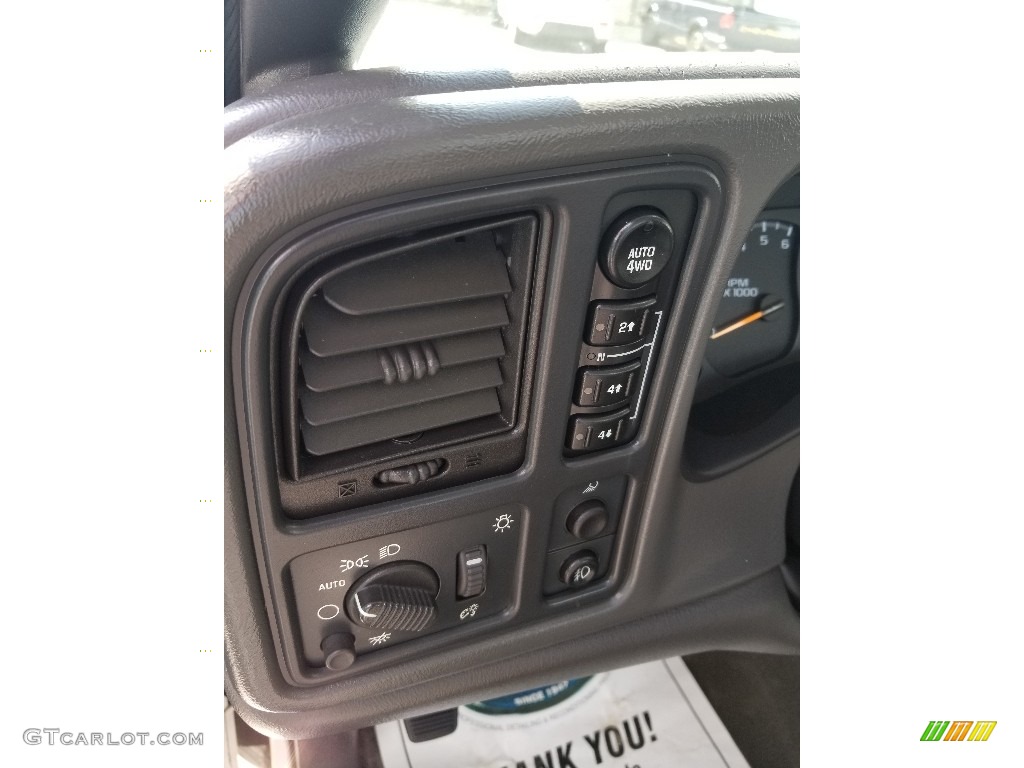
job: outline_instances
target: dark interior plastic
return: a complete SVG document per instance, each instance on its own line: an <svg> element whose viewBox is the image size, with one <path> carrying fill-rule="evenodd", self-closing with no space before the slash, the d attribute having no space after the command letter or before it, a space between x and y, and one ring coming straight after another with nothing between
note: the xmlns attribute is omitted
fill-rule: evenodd
<svg viewBox="0 0 1024 768"><path fill-rule="evenodd" d="M749 227L765 210L799 208L799 86L796 64L722 55L723 75L690 77L678 70L532 73L528 88L490 73L415 78L370 71L326 75L273 89L228 109L225 255L226 413L225 538L227 696L256 729L302 739L446 708L639 661L715 649L797 653L800 621L780 565L794 553L793 490L799 464L799 344L771 365L700 390L705 346L725 283ZM459 299L525 303L511 428L499 433L453 432L424 450L413 443L343 461L305 455L300 433L288 432L287 391L290 331L305 316L293 301L322 278L319 307L367 321L356 342L325 351L355 356L368 350L374 332L395 345L380 317ZM585 342L594 302L627 302L654 297L660 323L632 353L646 372L615 445L587 454L565 447L570 419L618 413L576 403L580 369L596 364L601 348ZM439 574L438 621L423 633L398 634L376 644L344 613L316 618L320 586L344 596L350 579L386 559L392 546ZM510 293L487 259L495 240L485 240L463 288L428 279L421 290L394 282L373 264L403 236L429 260L423 236L523 217L536 222L529 273L519 285L510 259ZM678 236L669 265L650 283L629 289L611 283L598 263L602 237L623 212L648 205L666 214ZM482 599L458 598L456 557L479 544L494 558ZM317 399L316 366L307 366L306 421L344 421L333 408L367 408L359 398ZM324 667L320 640L325 632L352 632L358 658L340 672ZM569 530L573 510L595 498L608 510L608 523L577 536ZM563 577L566 564L586 552L600 567L576 587ZM281 60L243 58L243 83L288 68ZM341 384L354 390L372 384L354 361ZM421 398L414 391L394 407L424 408L444 398ZM381 484L382 471L426 478L413 484ZM358 450L346 429L329 454ZM484 374L471 391L503 386ZM506 327L497 321L467 328L467 333ZM388 268L409 274L400 252ZM444 386L475 381L467 371ZM390 443L392 429L369 432Z"/></svg>
<svg viewBox="0 0 1024 768"><path fill-rule="evenodd" d="M410 235L334 254L299 273L281 329L271 328L282 344L281 385L282 430L290 479L296 481L309 474L346 473L357 481L371 469L375 478L394 459L440 461L451 466L450 458L423 455L431 449L513 429L519 415L520 385L538 239L537 217L523 215ZM476 467L471 478L487 477L490 467ZM349 504L386 498L351 497ZM522 443L512 440L521 462Z"/></svg>

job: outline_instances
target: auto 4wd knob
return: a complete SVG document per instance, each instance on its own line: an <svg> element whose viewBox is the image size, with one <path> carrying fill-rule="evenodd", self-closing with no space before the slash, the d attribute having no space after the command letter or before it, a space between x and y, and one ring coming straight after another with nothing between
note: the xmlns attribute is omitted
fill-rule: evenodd
<svg viewBox="0 0 1024 768"><path fill-rule="evenodd" d="M671 225L660 211L647 207L629 210L612 223L603 239L601 265L606 275L613 283L624 288L634 288L654 280L668 263L673 251L674 235Z"/></svg>

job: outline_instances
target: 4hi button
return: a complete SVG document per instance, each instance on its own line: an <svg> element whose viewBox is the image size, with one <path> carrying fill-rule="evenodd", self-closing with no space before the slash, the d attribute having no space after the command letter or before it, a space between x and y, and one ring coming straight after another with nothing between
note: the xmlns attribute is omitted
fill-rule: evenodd
<svg viewBox="0 0 1024 768"><path fill-rule="evenodd" d="M619 287L634 288L649 282L658 276L667 263L672 253L674 238L671 226L663 214L652 208L637 208L629 211L615 220L607 232L602 243L602 268L609 279Z"/></svg>

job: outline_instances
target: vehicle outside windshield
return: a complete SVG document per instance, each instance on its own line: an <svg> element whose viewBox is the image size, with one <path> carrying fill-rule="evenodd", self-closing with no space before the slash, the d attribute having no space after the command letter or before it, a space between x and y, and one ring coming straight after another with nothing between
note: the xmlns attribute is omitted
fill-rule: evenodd
<svg viewBox="0 0 1024 768"><path fill-rule="evenodd" d="M357 63L357 68L395 67L418 69L452 69L509 66L569 67L588 64L601 55L649 61L687 52L763 51L787 53L800 52L799 0L741 0L735 3L708 2L704 0L391 0Z"/></svg>

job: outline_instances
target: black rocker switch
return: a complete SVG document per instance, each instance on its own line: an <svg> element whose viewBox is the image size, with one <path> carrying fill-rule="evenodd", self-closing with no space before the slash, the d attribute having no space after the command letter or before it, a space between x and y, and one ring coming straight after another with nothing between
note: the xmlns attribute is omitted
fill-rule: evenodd
<svg viewBox="0 0 1024 768"><path fill-rule="evenodd" d="M457 596L460 600L478 596L484 592L486 584L487 563L486 558L486 547L480 545L459 553L457 563Z"/></svg>

